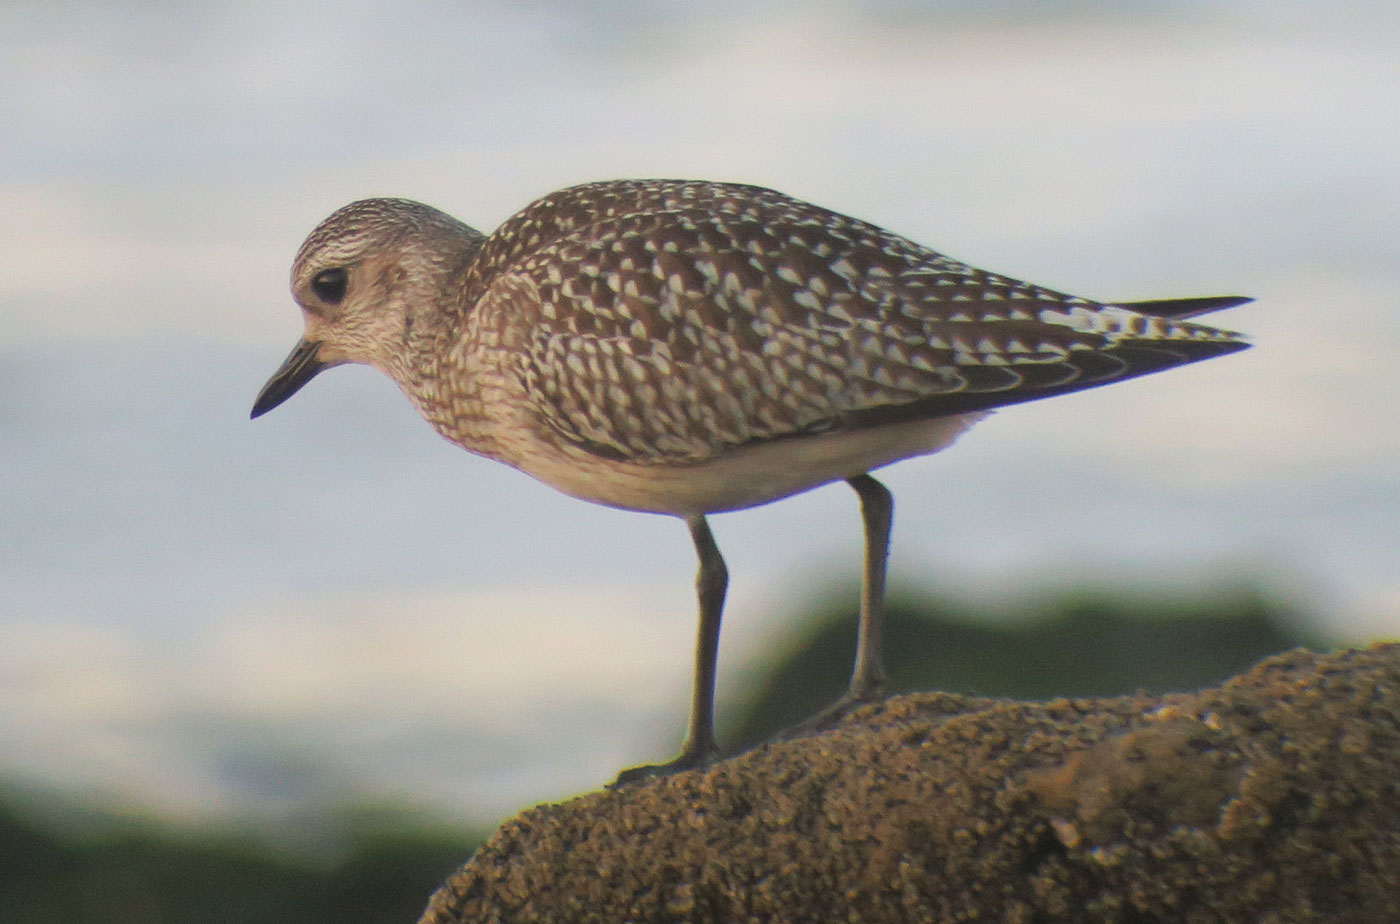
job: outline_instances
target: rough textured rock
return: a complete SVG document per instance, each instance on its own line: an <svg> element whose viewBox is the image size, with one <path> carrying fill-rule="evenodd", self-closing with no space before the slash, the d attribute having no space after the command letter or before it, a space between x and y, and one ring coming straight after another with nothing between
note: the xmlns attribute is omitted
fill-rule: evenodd
<svg viewBox="0 0 1400 924"><path fill-rule="evenodd" d="M434 897L422 922L951 922L955 921L1038 922L1400 922L1400 644L1326 655L1297 651L1267 660L1239 677L1199 693L1031 703L937 694L904 695L848 715L838 726L811 737L770 745L712 767L530 810L505 825Z"/></svg>

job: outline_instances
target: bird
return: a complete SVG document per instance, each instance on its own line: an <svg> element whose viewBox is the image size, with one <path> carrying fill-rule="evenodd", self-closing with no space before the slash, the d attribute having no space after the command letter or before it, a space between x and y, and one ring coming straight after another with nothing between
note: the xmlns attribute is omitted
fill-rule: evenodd
<svg viewBox="0 0 1400 924"><path fill-rule="evenodd" d="M254 400L254 419L281 404L323 370L344 363L364 363L388 375L439 434L472 453L505 463L570 496L616 508L678 517L687 524L697 555L698 628L689 722L679 757L620 773L618 784L707 765L718 758L714 721L717 646L729 573L706 517L774 501L843 480L860 499L865 545L855 665L836 713L883 696L882 611L893 510L892 494L869 472L904 459L941 451L996 408L1112 383L1244 349L1245 337L1188 319L1251 301L1238 295L1102 303L975 268L869 223L760 186L682 179L626 179L572 185L534 200L488 235L420 201L367 198L341 207L314 228L293 260L290 289L303 314L304 334Z"/></svg>

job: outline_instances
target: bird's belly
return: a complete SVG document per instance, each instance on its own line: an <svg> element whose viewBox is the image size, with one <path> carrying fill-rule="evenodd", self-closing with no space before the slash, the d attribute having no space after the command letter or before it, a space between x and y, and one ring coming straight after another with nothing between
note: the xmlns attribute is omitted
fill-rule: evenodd
<svg viewBox="0 0 1400 924"><path fill-rule="evenodd" d="M735 448L704 462L679 464L646 464L606 459L573 447L529 454L514 463L521 470L569 495L611 507L684 516L735 510L764 504L831 482L857 475L905 458L940 451L987 414L978 412L828 434L819 434L754 443Z"/></svg>

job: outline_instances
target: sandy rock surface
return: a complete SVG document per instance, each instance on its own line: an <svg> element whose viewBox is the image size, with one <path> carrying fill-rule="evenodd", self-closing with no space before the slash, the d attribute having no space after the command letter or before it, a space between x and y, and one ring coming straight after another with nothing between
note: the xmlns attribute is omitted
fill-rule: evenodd
<svg viewBox="0 0 1400 924"><path fill-rule="evenodd" d="M421 922L954 922L1323 922L1400 922L1400 643L1323 655L1300 650L1272 658L1218 687L1192 694L1023 702L933 693L905 695L855 712L821 734L763 747L709 768L531 809L504 825L434 897Z"/></svg>

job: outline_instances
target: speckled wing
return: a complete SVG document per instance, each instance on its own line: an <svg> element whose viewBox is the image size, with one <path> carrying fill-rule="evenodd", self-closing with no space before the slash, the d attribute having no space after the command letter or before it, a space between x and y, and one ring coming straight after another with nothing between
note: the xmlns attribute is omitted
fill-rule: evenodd
<svg viewBox="0 0 1400 924"><path fill-rule="evenodd" d="M578 206L590 220L573 220L560 236L513 247L497 278L528 333L516 371L540 413L560 437L609 457L644 462L695 462L749 442L984 409L1099 385L1244 347L1238 336L1189 322L1093 303L968 267L870 225L764 190L714 184L664 184L658 180L650 194L633 186L609 208Z"/></svg>

